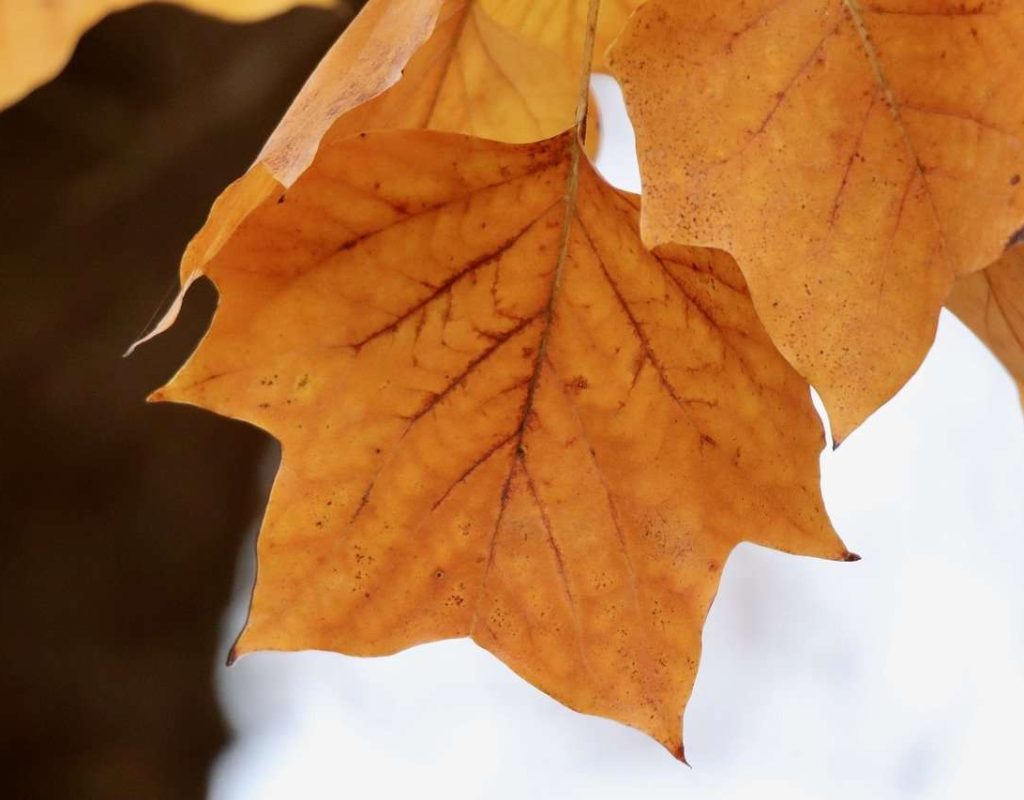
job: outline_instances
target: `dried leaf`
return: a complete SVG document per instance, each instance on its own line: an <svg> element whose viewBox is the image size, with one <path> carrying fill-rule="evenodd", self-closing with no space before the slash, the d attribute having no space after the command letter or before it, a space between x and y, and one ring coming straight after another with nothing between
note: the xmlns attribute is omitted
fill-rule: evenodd
<svg viewBox="0 0 1024 800"><path fill-rule="evenodd" d="M351 114L400 81L414 55L435 32L446 0L369 0L331 48L306 83L260 153L252 172L263 168L277 181L289 186L310 163L323 136L339 119ZM372 128L387 128L392 120L367 118Z"/></svg>
<svg viewBox="0 0 1024 800"><path fill-rule="evenodd" d="M549 137L573 125L582 64L583 40L588 0L370 0L318 66L261 152L254 166L220 195L206 223L186 249L181 268L182 294L245 217L276 190L279 183L289 187L307 166L326 135L338 140L370 130L423 128L463 133L509 142L527 142ZM596 31L595 64L604 65L603 55L639 0L607 0L602 5ZM162 320L132 348L164 331L175 320L181 294ZM597 135L591 124L587 138L594 146Z"/></svg>
<svg viewBox="0 0 1024 800"><path fill-rule="evenodd" d="M729 552L744 539L796 553L851 560L827 519L818 489L818 458L824 439L804 382L777 353L758 322L736 264L725 253L669 246L649 254L639 240L637 198L612 189L596 175L571 132L540 143L515 145L418 130L329 139L306 173L255 209L205 268L222 295L211 330L186 366L154 399L187 402L254 423L282 441L283 459L259 541L259 570L250 615L235 652L315 648L362 655L387 654L422 642L468 635L534 684L575 709L613 718L645 730L681 758L680 714L693 686L704 619Z"/></svg>
<svg viewBox="0 0 1024 800"><path fill-rule="evenodd" d="M579 84L588 0L433 0L416 3L371 0L351 28L358 26L360 47L353 47L353 32L346 31L308 82L261 156L278 179L289 185L308 162L328 127L333 125L333 135L342 138L367 130L424 128L462 133L508 142L531 142L555 135L573 125ZM640 0L608 0L602 4L596 32L596 68L604 67L603 54ZM350 73L355 64L386 61L403 72L404 78L381 97L381 83L369 83ZM426 43L410 60L408 48L395 55L395 48L411 39L405 30L415 21L416 44ZM293 145L301 141L303 158L283 161L277 151ZM381 15L399 5L409 6L369 29L365 19ZM428 40L421 31L432 32Z"/></svg>
<svg viewBox="0 0 1024 800"><path fill-rule="evenodd" d="M636 128L645 195L642 231L648 245L674 241L721 247L734 255L745 274L762 321L781 351L822 394L839 440L896 391L916 369L932 341L938 313L956 275L977 270L996 259L1024 218L1024 95L1018 88L1024 69L1024 4L1017 2L941 0L692 0L650 0L635 14L611 56Z"/></svg>
<svg viewBox="0 0 1024 800"><path fill-rule="evenodd" d="M992 351L1001 361L1016 381L1024 403L1024 245L1017 245L1007 250L1004 256L984 270L958 279L946 304Z"/></svg>
<svg viewBox="0 0 1024 800"><path fill-rule="evenodd" d="M579 57L583 50L588 0L546 0L528 3L521 0L483 0L483 7L494 20L509 29L517 31L526 38L543 44L548 50L561 53L567 68L578 71ZM593 69L601 73L609 70L605 53L626 24L631 13L641 4L643 0L601 0L595 44Z"/></svg>
<svg viewBox="0 0 1024 800"><path fill-rule="evenodd" d="M0 0L0 109L18 101L23 96L58 73L70 57L80 36L105 16L116 11L143 4L145 0ZM275 14L297 5L331 7L335 0L167 0L192 10L238 21L257 19Z"/></svg>

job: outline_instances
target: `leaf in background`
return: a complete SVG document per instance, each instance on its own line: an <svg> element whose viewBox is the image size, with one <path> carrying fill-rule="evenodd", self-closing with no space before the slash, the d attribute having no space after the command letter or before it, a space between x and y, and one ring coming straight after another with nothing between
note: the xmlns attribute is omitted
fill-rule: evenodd
<svg viewBox="0 0 1024 800"><path fill-rule="evenodd" d="M499 24L545 46L548 50L561 53L567 68L577 71L579 66L579 54L583 52L587 0L541 0L534 2L519 0L477 0L485 12ZM643 0L601 0L594 47L593 70L606 73L609 69L605 54L616 37L624 28L632 11L642 4Z"/></svg>
<svg viewBox="0 0 1024 800"><path fill-rule="evenodd" d="M507 142L525 142L547 138L574 125L588 0L370 0L318 66L261 152L254 166L220 195L204 225L187 248L181 267L182 294L247 215L282 185L289 187L308 165L325 135L337 140L369 130L424 128L470 134ZM596 28L595 65L604 66L603 54L639 0L605 0ZM163 319L136 346L167 329L180 309L181 293ZM590 124L588 142L595 143L598 137Z"/></svg>
<svg viewBox="0 0 1024 800"><path fill-rule="evenodd" d="M333 126L332 135L341 138L368 130L422 128L463 133L506 142L527 142L547 138L573 126L579 85L585 23L589 0L435 0L415 3L400 13L382 11L403 4L392 0L371 0L311 77L260 157L279 180L288 186L306 165L329 126ZM595 45L595 67L604 68L603 54L640 0L606 0L601 6ZM351 72L354 65L388 57L404 76L385 94L381 83L369 83ZM394 20L382 20L370 29L365 18L375 18L387 13L406 22L417 19L415 44L424 46L413 54L407 49L396 56L394 46L410 39Z"/></svg>
<svg viewBox="0 0 1024 800"><path fill-rule="evenodd" d="M719 247L732 253L743 270L762 321L781 351L823 395L838 442L899 389L920 363L933 338L938 313L955 276L977 270L998 258L1010 234L1024 222L1024 93L1019 90L1024 68L1024 4L1017 2L963 2L948 0L756 0L650 0L634 15L611 56L636 129L644 192L642 233L649 246L674 241Z"/></svg>
<svg viewBox="0 0 1024 800"><path fill-rule="evenodd" d="M1024 400L1024 245L1017 245L1008 249L1002 258L984 270L961 278L956 282L946 304L992 351L1002 362L1016 382Z"/></svg>
<svg viewBox="0 0 1024 800"><path fill-rule="evenodd" d="M16 102L33 89L55 76L69 59L80 36L105 16L116 11L144 4L145 0L0 0L0 109ZM331 7L338 4L333 0L166 0L195 11L219 16L229 20L241 21L252 20L276 14L298 5Z"/></svg>
<svg viewBox="0 0 1024 800"><path fill-rule="evenodd" d="M737 265L722 252L669 246L651 255L639 240L637 198L612 189L596 175L571 132L537 144L513 145L443 133L412 131L329 139L305 174L256 208L206 267L222 298L211 329L186 366L154 399L187 402L254 423L280 439L284 456L259 541L259 570L250 615L235 652L316 648L363 655L387 654L422 642L468 635L534 684L574 709L613 718L644 730L681 758L680 713L691 691L699 657L701 629L728 554L743 539L795 553L852 560L830 525L818 487L822 432L805 383L776 351L758 322Z"/></svg>

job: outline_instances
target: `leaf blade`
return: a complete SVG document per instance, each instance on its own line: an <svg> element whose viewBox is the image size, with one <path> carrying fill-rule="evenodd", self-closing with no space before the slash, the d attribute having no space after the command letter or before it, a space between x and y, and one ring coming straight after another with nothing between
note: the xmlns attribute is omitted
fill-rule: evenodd
<svg viewBox="0 0 1024 800"><path fill-rule="evenodd" d="M208 266L223 298L209 335L160 398L190 402L255 423L282 440L284 457L259 542L259 574L251 613L237 650L326 648L374 656L435 639L469 635L535 684L573 708L610 717L643 729L681 758L680 714L693 685L703 623L727 555L741 539L839 560L849 556L828 521L817 485L822 434L803 382L774 351L757 320L736 265L724 254L673 248L652 256L638 240L636 198L613 191L581 160L577 202L568 204L576 139L572 131L541 143L517 146L430 132L383 132L330 143L287 193L260 206Z"/></svg>
<svg viewBox="0 0 1024 800"><path fill-rule="evenodd" d="M647 242L679 241L721 247L735 255L747 278L761 316L781 351L822 394L839 441L891 396L917 368L933 339L938 313L956 275L979 269L999 256L1009 234L1024 222L1024 193L1012 178L1024 169L1024 107L1009 78L1024 69L1018 49L1007 45L1024 35L1024 11L1017 3L989 4L974 9L935 0L913 4L820 0L781 3L699 2L682 6L667 0L653 0L635 14L612 59L635 122L646 196L644 233ZM667 111L685 114L685 125L661 125Z"/></svg>

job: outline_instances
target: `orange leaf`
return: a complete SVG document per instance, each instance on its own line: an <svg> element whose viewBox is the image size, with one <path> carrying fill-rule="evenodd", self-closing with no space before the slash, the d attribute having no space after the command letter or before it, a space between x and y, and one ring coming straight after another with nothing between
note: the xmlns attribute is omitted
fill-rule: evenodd
<svg viewBox="0 0 1024 800"><path fill-rule="evenodd" d="M648 245L676 241L720 247L733 253L746 276L762 321L781 351L821 393L840 440L896 391L916 369L932 341L938 313L956 275L978 270L995 259L1024 218L1024 96L1018 82L1024 71L1024 3L939 0L692 0L650 0L635 14L611 56L635 126L645 194L642 232Z"/></svg>
<svg viewBox="0 0 1024 800"><path fill-rule="evenodd" d="M143 4L145 0L0 0L0 109L16 102L33 89L55 76L69 59L80 36L105 16L116 11ZM297 5L330 7L335 0L168 0L190 9L236 21L251 20L276 14Z"/></svg>
<svg viewBox="0 0 1024 800"><path fill-rule="evenodd" d="M153 398L187 402L256 424L282 441L283 459L259 541L259 570L250 615L235 652L313 648L376 656L432 640L469 636L536 685L574 709L614 718L644 730L681 758L680 714L693 686L704 620L728 554L743 539L795 553L852 560L830 525L818 489L818 459L824 438L805 383L777 353L759 324L736 263L720 252L666 246L652 256L639 240L637 198L610 188L595 173L571 133L522 146L421 131L375 133L329 142L295 184L260 203L206 267L222 296L211 330L184 369Z"/></svg>
<svg viewBox="0 0 1024 800"><path fill-rule="evenodd" d="M984 270L964 277L957 281L947 301L947 305L992 351L1002 362L1015 380L1024 400L1024 245L1016 245L1007 250L1002 258Z"/></svg>
<svg viewBox="0 0 1024 800"><path fill-rule="evenodd" d="M579 85L588 0L370 0L318 66L261 152L254 166L220 195L206 223L187 248L181 267L183 293L248 213L276 191L278 182L288 187L309 164L326 134L338 140L370 130L423 128L465 133L508 142L528 142L551 136L573 125ZM596 27L596 65L604 65L603 54L639 0L605 0ZM180 296L163 320L132 348L165 330L175 320ZM592 124L588 142L597 142Z"/></svg>

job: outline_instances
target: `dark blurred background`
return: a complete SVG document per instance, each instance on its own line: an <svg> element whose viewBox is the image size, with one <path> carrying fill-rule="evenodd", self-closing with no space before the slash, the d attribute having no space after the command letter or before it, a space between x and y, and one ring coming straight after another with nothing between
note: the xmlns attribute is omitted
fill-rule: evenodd
<svg viewBox="0 0 1024 800"><path fill-rule="evenodd" d="M1024 714L1024 594L1019 569L1024 560L1024 432L1013 382L959 323L945 317L933 355L906 389L824 464L826 497L838 530L865 559L852 570L744 545L733 555L706 630L701 675L687 713L688 754L697 768L684 771L642 734L564 709L468 642L447 642L371 663L316 653L256 656L224 671L224 610L235 587L240 551L248 554L278 453L268 436L194 409L143 402L184 360L208 323L216 299L209 285L196 285L176 327L126 360L120 355L174 296L179 255L221 189L246 169L300 84L343 27L348 11L300 10L255 25L234 26L156 3L112 16L86 35L64 74L0 116L0 800L187 800L204 797L210 768L230 736L214 693L214 671L240 737L216 772L229 800L400 797L746 798L1019 798L1019 723ZM605 164L625 185L638 186L631 134L616 88L601 95L605 142L618 142ZM267 736L284 718L292 728Z"/></svg>
<svg viewBox="0 0 1024 800"><path fill-rule="evenodd" d="M170 376L202 334L216 301L208 284L194 289L176 328L125 361L120 355L175 292L178 257L222 188L246 169L299 86L350 16L343 4L335 11L302 9L253 25L232 25L165 5L148 5L111 16L86 35L60 77L0 114L0 444L0 518L4 529L0 561L0 703L0 791L5 798L47 798L160 800L203 797L210 764L227 739L210 678L219 660L218 630L241 544L259 512L266 489L258 476L260 461L277 456L269 439L251 428L184 407L144 404L144 397Z"/></svg>

